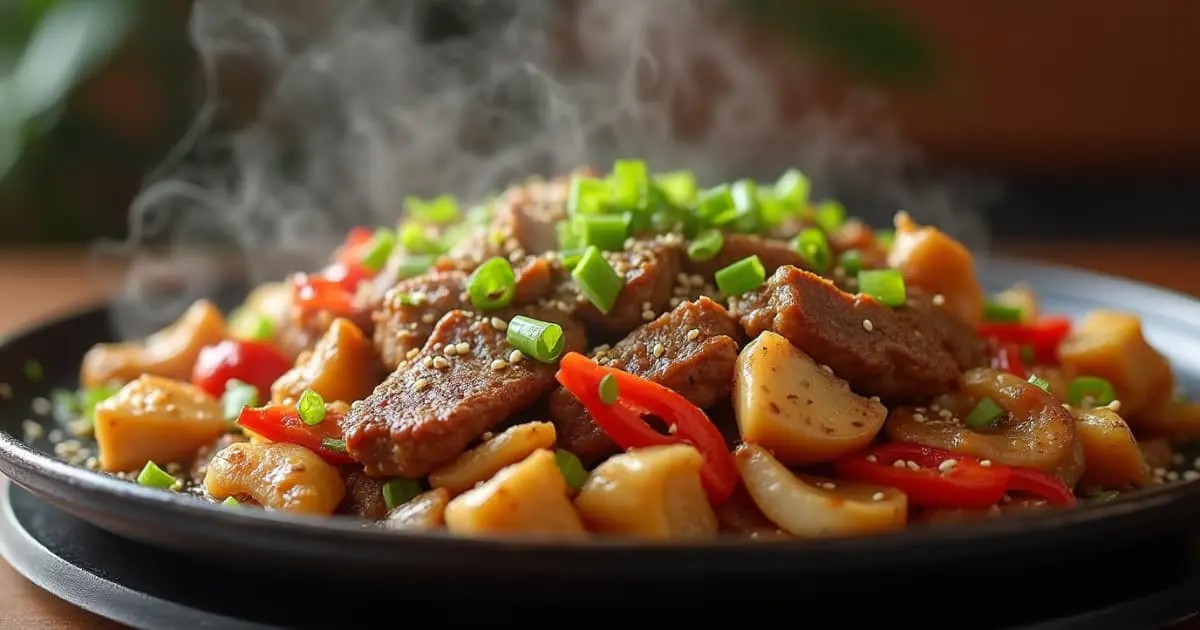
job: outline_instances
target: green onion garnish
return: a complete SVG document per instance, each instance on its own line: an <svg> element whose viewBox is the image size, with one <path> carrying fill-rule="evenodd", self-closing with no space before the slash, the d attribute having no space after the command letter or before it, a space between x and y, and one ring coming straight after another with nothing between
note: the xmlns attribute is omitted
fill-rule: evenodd
<svg viewBox="0 0 1200 630"><path fill-rule="evenodd" d="M270 340L274 335L274 323L267 316L242 308L237 308L230 316L230 329L233 336L239 339L261 341Z"/></svg>
<svg viewBox="0 0 1200 630"><path fill-rule="evenodd" d="M404 478L394 478L383 484L382 493L386 507L390 511L406 503L419 495L422 491L420 484L415 480Z"/></svg>
<svg viewBox="0 0 1200 630"><path fill-rule="evenodd" d="M137 483L143 486L164 489L171 488L176 482L175 477L163 470L154 461L148 461L137 477Z"/></svg>
<svg viewBox="0 0 1200 630"><path fill-rule="evenodd" d="M325 402L321 395L311 389L306 389L301 395L297 403L297 411L301 419L305 424L310 426L319 424L323 421L326 415L326 411Z"/></svg>
<svg viewBox="0 0 1200 630"><path fill-rule="evenodd" d="M480 265L469 277L467 283L467 291L471 304L477 309L484 311L491 311L503 308L510 304L516 292L516 277L511 265L507 259L500 257L492 257Z"/></svg>
<svg viewBox="0 0 1200 630"><path fill-rule="evenodd" d="M1023 310L1019 307L1011 306L992 301L987 301L984 305L984 311L983 316L985 321L994 322L1021 322L1023 315Z"/></svg>
<svg viewBox="0 0 1200 630"><path fill-rule="evenodd" d="M641 160L615 160L612 171L612 199L614 204L623 209L633 209L638 207L649 191L649 174L645 162Z"/></svg>
<svg viewBox="0 0 1200 630"><path fill-rule="evenodd" d="M832 252L825 232L818 228L809 228L800 232L793 241L792 246L805 260L811 270L818 274L823 274L828 271L832 261Z"/></svg>
<svg viewBox="0 0 1200 630"><path fill-rule="evenodd" d="M688 206L696 201L698 187L693 174L689 171L679 171L655 175L655 183L667 198L670 203L676 206Z"/></svg>
<svg viewBox="0 0 1200 630"><path fill-rule="evenodd" d="M375 232L362 258L362 265L370 271L377 272L383 269L397 243L395 232L386 228L379 228Z"/></svg>
<svg viewBox="0 0 1200 630"><path fill-rule="evenodd" d="M617 382L612 374L606 374L601 379L598 388L598 393L601 400L604 404L611 405L615 403L619 395L619 387Z"/></svg>
<svg viewBox="0 0 1200 630"><path fill-rule="evenodd" d="M819 203L815 210L815 219L818 225L827 232L831 232L835 231L842 226L846 218L846 209L841 203L831 200L827 200Z"/></svg>
<svg viewBox="0 0 1200 630"><path fill-rule="evenodd" d="M558 253L558 256L562 263L563 267L569 270L574 268L576 266L586 250L584 247L563 250Z"/></svg>
<svg viewBox="0 0 1200 630"><path fill-rule="evenodd" d="M698 234L696 238L692 240L687 249L687 254L690 260L698 262L710 260L720 253L724 243L722 232L716 229L710 229Z"/></svg>
<svg viewBox="0 0 1200 630"><path fill-rule="evenodd" d="M587 248L571 274L574 281L580 290L599 311L606 314L614 307L624 285L624 278L616 272L604 258L598 248L592 246Z"/></svg>
<svg viewBox="0 0 1200 630"><path fill-rule="evenodd" d="M41 381L44 375L44 370L42 364L38 361L34 359L28 359L24 365L24 372L27 378L31 381Z"/></svg>
<svg viewBox="0 0 1200 630"><path fill-rule="evenodd" d="M578 491L584 484L588 477L588 473L577 456L568 451L559 449L555 451L555 460L568 486L574 491Z"/></svg>
<svg viewBox="0 0 1200 630"><path fill-rule="evenodd" d="M1036 386L1040 389L1045 392L1049 392L1050 387L1050 383L1046 380L1040 377L1035 374L1033 374L1028 378L1028 382Z"/></svg>
<svg viewBox="0 0 1200 630"><path fill-rule="evenodd" d="M409 216L424 222L443 224L454 223L459 219L459 211L456 199L448 195L442 195L429 201L413 196L405 197L405 206Z"/></svg>
<svg viewBox="0 0 1200 630"><path fill-rule="evenodd" d="M625 241L629 233L633 214L627 213L617 214L589 215L581 215L576 218L576 230L580 236L582 247L593 246L605 251L623 251Z"/></svg>
<svg viewBox="0 0 1200 630"><path fill-rule="evenodd" d="M860 251L856 249L853 249L842 252L838 259L838 264L844 271L847 275L856 276L862 269L862 256Z"/></svg>
<svg viewBox="0 0 1200 630"><path fill-rule="evenodd" d="M434 264L434 257L431 255L409 255L401 259L397 271L399 279L406 279L418 276L424 274Z"/></svg>
<svg viewBox="0 0 1200 630"><path fill-rule="evenodd" d="M232 496L228 496L224 501L222 501L221 505L227 507L241 507L241 503L237 499Z"/></svg>
<svg viewBox="0 0 1200 630"><path fill-rule="evenodd" d="M1120 496L1120 492L1116 490L1109 490L1087 495L1087 498L1099 502L1105 502L1114 500Z"/></svg>
<svg viewBox="0 0 1200 630"><path fill-rule="evenodd" d="M721 217L714 219L714 223L723 224L729 223L737 232L746 233L755 233L761 231L763 223L757 185L756 181L749 179L742 179L733 184L730 191L734 201L734 208L732 212L727 212Z"/></svg>
<svg viewBox="0 0 1200 630"><path fill-rule="evenodd" d="M444 253L444 248L439 241L429 236L426 226L418 222L410 221L402 226L399 235L399 240L405 251L410 254L425 255L434 255Z"/></svg>
<svg viewBox="0 0 1200 630"><path fill-rule="evenodd" d="M886 229L884 230L876 230L874 233L876 243L881 249L890 250L895 238L894 230Z"/></svg>
<svg viewBox="0 0 1200 630"><path fill-rule="evenodd" d="M552 363L560 357L565 347L565 336L561 327L557 324L543 321L520 315L516 315L509 321L507 329L507 341L515 348L519 350L525 355L533 358L543 363Z"/></svg>
<svg viewBox="0 0 1200 630"><path fill-rule="evenodd" d="M965 424L972 429L984 429L992 427L1000 417L1004 414L1004 410L989 398L983 398L968 415L965 420Z"/></svg>
<svg viewBox="0 0 1200 630"><path fill-rule="evenodd" d="M258 392L256 387L245 383L237 379L231 379L226 382L226 388L222 398L223 411L226 419L235 420L239 417L244 407L253 407L257 405Z"/></svg>
<svg viewBox="0 0 1200 630"><path fill-rule="evenodd" d="M757 255L751 255L727 266L715 272L715 280L718 288L725 296L736 296L753 290L764 284L766 277L765 269Z"/></svg>
<svg viewBox="0 0 1200 630"><path fill-rule="evenodd" d="M1104 406L1116 399L1115 389L1109 381L1103 378L1092 376L1082 376L1073 380L1068 387L1068 399L1073 406L1080 407L1089 405L1094 406Z"/></svg>
<svg viewBox="0 0 1200 630"><path fill-rule="evenodd" d="M726 185L721 185L702 192L699 196L697 206L697 214L702 218L711 221L724 214L735 209L735 202L730 187Z"/></svg>
<svg viewBox="0 0 1200 630"><path fill-rule="evenodd" d="M321 441L321 447L327 450L338 453L344 453L348 450L344 440L334 438L324 437Z"/></svg>
<svg viewBox="0 0 1200 630"><path fill-rule="evenodd" d="M576 175L572 180L567 203L567 211L570 216L582 214L594 214L601 213L609 201L610 189L607 181Z"/></svg>
<svg viewBox="0 0 1200 630"><path fill-rule="evenodd" d="M797 169L789 169L776 182L774 188L774 197L777 201L786 204L786 210L794 212L804 207L807 202L811 185L809 179Z"/></svg>
<svg viewBox="0 0 1200 630"><path fill-rule="evenodd" d="M905 305L907 298L904 280L900 271L889 269L883 270L861 270L858 275L859 291L871 297L882 304L893 307Z"/></svg>
<svg viewBox="0 0 1200 630"><path fill-rule="evenodd" d="M80 416L89 421L93 419L95 409L98 404L114 396L118 393L120 388L114 385L82 389L79 393Z"/></svg>

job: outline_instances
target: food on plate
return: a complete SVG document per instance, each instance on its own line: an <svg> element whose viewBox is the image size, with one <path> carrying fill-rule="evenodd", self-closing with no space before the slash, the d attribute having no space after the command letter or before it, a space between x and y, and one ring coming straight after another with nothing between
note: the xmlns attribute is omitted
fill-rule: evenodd
<svg viewBox="0 0 1200 630"><path fill-rule="evenodd" d="M94 467L165 492L185 492L223 506L365 520L387 529L487 537L524 536L570 541L605 537L664 542L743 536L769 540L861 535L1038 510L1062 509L1172 479L1173 442L1200 435L1200 406L1178 396L1169 362L1149 343L1135 314L1098 310L1077 321L1042 311L1037 294L1024 284L990 296L980 285L971 251L951 236L900 211L889 231L852 219L838 202L810 199L808 179L792 170L775 182L737 181L702 189L690 172L651 174L641 160L619 160L608 174L585 170L520 183L471 207L451 197L407 200L398 226L352 229L324 267L260 286L228 315L202 299L168 328L141 341L97 345L82 360L82 392L64 396L94 429L99 451Z"/></svg>

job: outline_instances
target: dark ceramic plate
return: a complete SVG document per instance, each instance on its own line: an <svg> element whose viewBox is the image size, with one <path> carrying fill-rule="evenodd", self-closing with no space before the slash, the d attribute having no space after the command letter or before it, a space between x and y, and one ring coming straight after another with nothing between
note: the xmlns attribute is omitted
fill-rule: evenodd
<svg viewBox="0 0 1200 630"><path fill-rule="evenodd" d="M468 583L485 586L489 594L536 587L538 596L565 597L607 589L657 588L665 579L676 585L754 584L762 596L786 583L792 597L857 597L869 592L876 601L883 593L910 585L913 570L939 577L940 588L970 589L979 580L1018 575L1024 585L1049 576L1052 563L1073 563L1075 575L1110 573L1117 558L1142 557L1138 545L1182 544L1200 513L1200 486L1191 483L1164 486L1073 509L965 525L915 528L893 534L836 540L773 542L727 540L701 545L660 545L602 541L586 544L564 544L535 540L479 540L386 531L347 520L304 518L253 510L232 510L179 495L153 490L64 463L48 454L46 443L22 443L22 422L30 417L52 426L53 421L30 413L31 398L45 395L51 386L73 386L80 358L90 345L111 338L109 310L101 308L62 318L8 339L0 348L0 381L13 384L16 397L0 406L0 471L37 495L82 518L119 535L211 561L272 568L273 575L318 576L345 582L417 589ZM981 274L990 290L1022 281L1035 287L1047 311L1078 315L1097 306L1127 309L1141 313L1149 340L1169 356L1181 383L1195 392L1200 380L1200 303L1183 296L1122 280L1073 270L998 259L982 262ZM28 358L44 365L44 379L34 384L22 372ZM1081 573L1081 568L1102 560L1109 566ZM1165 556L1182 563L1184 545ZM1164 576L1172 572L1159 566L1154 575ZM1131 592L1127 578L1119 592ZM1103 585L1094 585L1091 593L1103 593Z"/></svg>

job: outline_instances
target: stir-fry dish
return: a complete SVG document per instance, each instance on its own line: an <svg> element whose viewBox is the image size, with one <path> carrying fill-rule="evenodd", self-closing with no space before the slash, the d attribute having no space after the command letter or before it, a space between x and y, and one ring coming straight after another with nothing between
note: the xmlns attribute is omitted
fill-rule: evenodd
<svg viewBox="0 0 1200 630"><path fill-rule="evenodd" d="M971 253L951 236L899 212L891 230L873 230L833 201L812 201L804 174L790 170L774 183L745 180L702 189L688 171L652 175L641 160L621 160L607 174L584 169L552 179L531 179L469 208L452 197L406 200L399 226L353 229L323 269L258 287L230 314L199 300L173 325L141 341L97 345L81 362L82 391L66 396L94 433L98 453L91 466L141 484L238 508L356 517L389 529L446 531L464 536L525 535L570 539L603 536L692 541L727 534L775 538L855 535L1109 499L1116 493L1182 478L1172 470L1173 443L1198 433L1200 407L1177 394L1169 361L1146 342L1138 316L1105 309L1074 320L1039 310L1037 296L1023 286L988 295L978 282Z"/></svg>

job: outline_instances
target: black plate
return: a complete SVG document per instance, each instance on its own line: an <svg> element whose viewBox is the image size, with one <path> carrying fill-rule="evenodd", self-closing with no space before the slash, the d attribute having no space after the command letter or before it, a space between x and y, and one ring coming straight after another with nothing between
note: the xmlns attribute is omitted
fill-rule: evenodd
<svg viewBox="0 0 1200 630"><path fill-rule="evenodd" d="M519 539L475 540L436 534L406 534L365 527L349 520L308 518L253 510L237 511L136 485L67 464L47 454L44 443L28 447L20 439L32 396L45 394L50 386L72 386L82 354L94 343L110 338L109 311L96 309L54 321L9 339L0 348L0 380L14 384L16 397L0 409L0 472L59 507L120 535L220 562L271 566L281 574L335 576L340 580L412 588L469 582L488 585L493 593L507 584L538 585L539 593L566 597L587 589L659 585L665 577L676 583L762 585L761 595L784 578L806 596L861 593L867 575L876 600L886 584L903 585L914 568L964 589L973 580L1010 574L1028 583L1049 572L1035 569L1059 562L1094 562L1097 556L1147 542L1181 541L1200 514L1200 487L1193 483L1164 486L1075 509L954 526L914 528L894 534L833 540L773 542L725 540L703 545L665 545L599 541L583 545ZM1101 306L1140 312L1150 341L1168 355L1181 382L1193 390L1200 381L1200 303L1180 295L1118 279L1073 270L1005 260L984 261L980 272L990 290L1022 281L1035 287L1046 310L1074 315ZM23 365L32 357L44 365L45 380L32 385L23 374ZM1127 580L1121 596L1130 594Z"/></svg>

